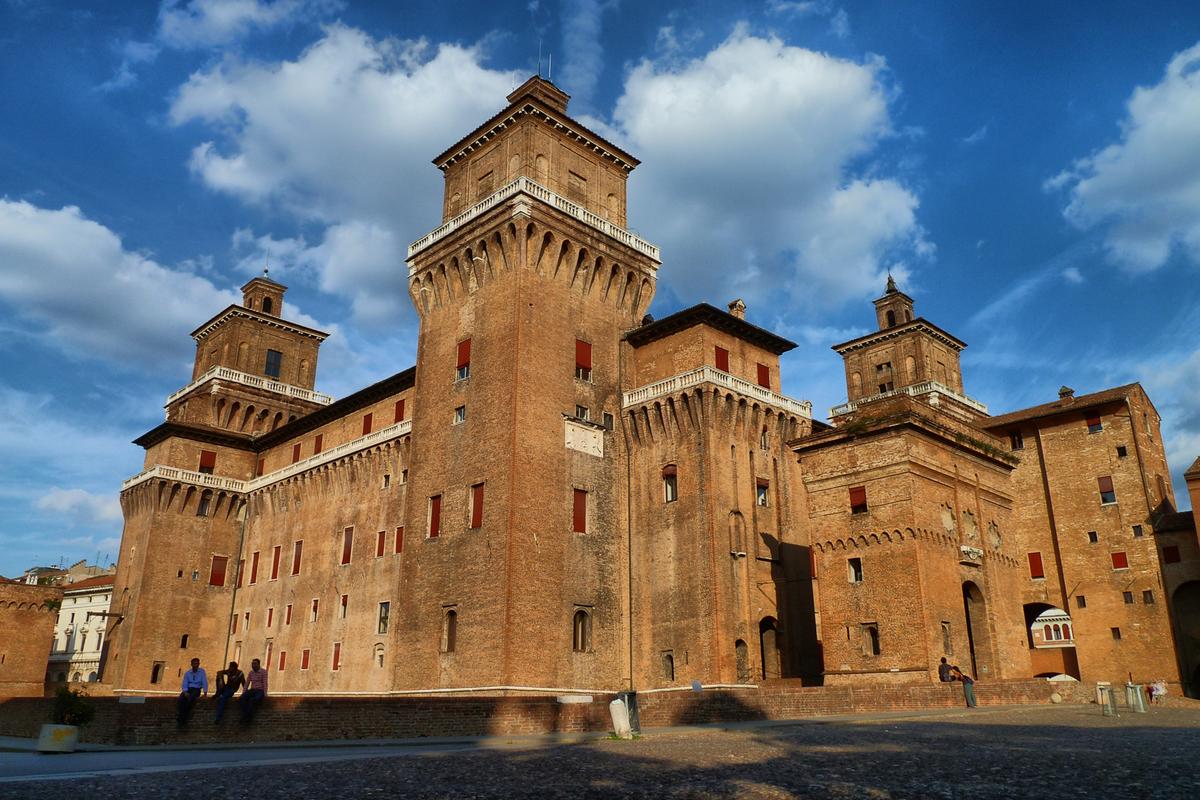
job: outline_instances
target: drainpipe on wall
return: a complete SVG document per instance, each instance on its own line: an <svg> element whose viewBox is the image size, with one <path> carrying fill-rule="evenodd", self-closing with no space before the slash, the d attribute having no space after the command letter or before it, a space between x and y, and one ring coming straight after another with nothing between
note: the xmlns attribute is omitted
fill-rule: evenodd
<svg viewBox="0 0 1200 800"><path fill-rule="evenodd" d="M235 572L235 583L233 593L231 597L229 618L225 627L226 631L226 640L221 666L223 670L228 663L229 650L232 633L232 619L235 611L237 591L240 585L242 556L244 545L246 528L250 514L250 495L247 494L244 502L242 518L239 535L239 542L234 566Z"/></svg>

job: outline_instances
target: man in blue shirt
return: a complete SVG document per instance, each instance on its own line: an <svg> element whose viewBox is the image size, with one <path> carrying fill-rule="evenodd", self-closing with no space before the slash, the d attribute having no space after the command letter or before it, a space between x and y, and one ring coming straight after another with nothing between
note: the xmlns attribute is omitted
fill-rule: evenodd
<svg viewBox="0 0 1200 800"><path fill-rule="evenodd" d="M184 673L182 681L182 690L178 698L177 711L177 725L183 727L189 719L194 706L202 693L206 696L208 692L208 683L206 673L200 666L200 658L192 658L191 663L191 669Z"/></svg>

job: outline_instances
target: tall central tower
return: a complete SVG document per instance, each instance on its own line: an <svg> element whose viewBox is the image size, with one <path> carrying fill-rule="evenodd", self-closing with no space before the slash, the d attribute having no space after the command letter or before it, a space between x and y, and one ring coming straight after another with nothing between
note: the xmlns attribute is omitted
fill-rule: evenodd
<svg viewBox="0 0 1200 800"><path fill-rule="evenodd" d="M568 95L536 76L508 95L509 105L436 158L434 163L445 173L444 223L409 248L409 290L421 319L414 408L413 473L406 500L414 557L406 563L403 583L412 596L425 598L429 608L412 621L419 636L441 641L436 664L422 654L397 665L397 685L427 685L435 673L441 686L484 686L591 688L620 686L628 677L624 453L612 421L620 415L620 340L641 321L654 293L659 250L624 229L626 179L638 161L566 115Z"/></svg>

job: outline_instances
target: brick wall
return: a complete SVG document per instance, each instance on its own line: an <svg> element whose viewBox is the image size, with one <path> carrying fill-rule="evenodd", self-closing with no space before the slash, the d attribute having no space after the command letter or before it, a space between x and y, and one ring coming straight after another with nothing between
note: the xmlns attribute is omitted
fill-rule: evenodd
<svg viewBox="0 0 1200 800"><path fill-rule="evenodd" d="M42 695L45 675L54 634L54 626L63 592L59 587L6 583L0 585L0 695L37 697Z"/></svg>

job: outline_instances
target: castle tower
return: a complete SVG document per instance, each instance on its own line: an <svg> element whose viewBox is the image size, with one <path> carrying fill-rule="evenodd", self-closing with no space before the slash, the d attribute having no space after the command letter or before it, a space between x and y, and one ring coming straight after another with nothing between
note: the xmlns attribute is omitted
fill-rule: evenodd
<svg viewBox="0 0 1200 800"><path fill-rule="evenodd" d="M620 410L620 339L639 322L653 298L659 250L625 229L625 184L638 161L566 115L567 94L536 76L509 94L507 107L434 159L445 175L444 223L409 248L409 289L420 318L412 445L413 475L408 488L406 517L414 530L402 581L425 605L415 621L421 641L441 642L441 654L428 648L397 665L396 686L478 686L615 686L628 679L628 659L623 592L625 508L622 443L610 430Z"/></svg>

